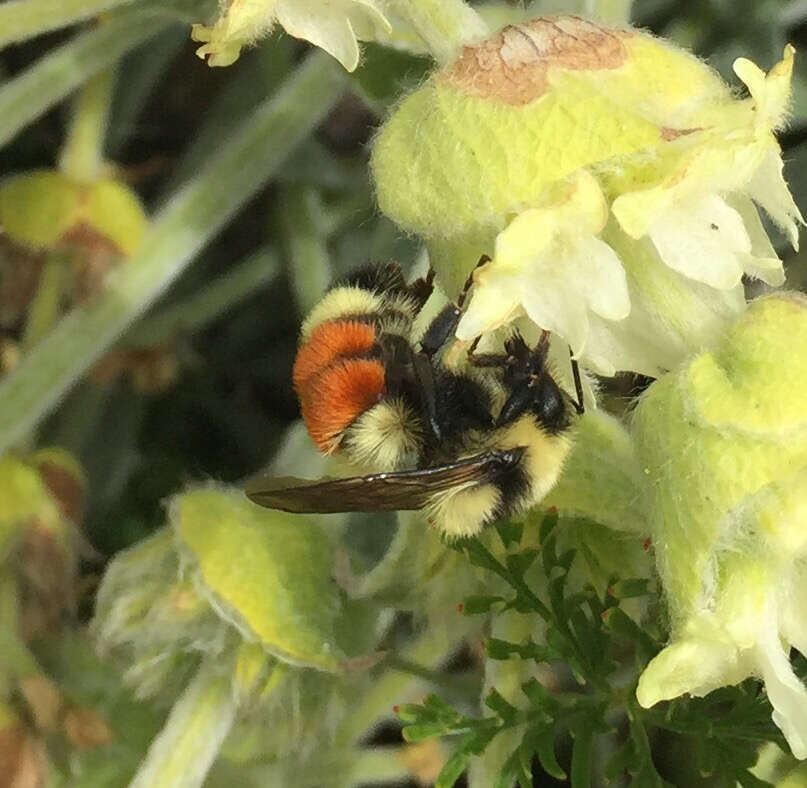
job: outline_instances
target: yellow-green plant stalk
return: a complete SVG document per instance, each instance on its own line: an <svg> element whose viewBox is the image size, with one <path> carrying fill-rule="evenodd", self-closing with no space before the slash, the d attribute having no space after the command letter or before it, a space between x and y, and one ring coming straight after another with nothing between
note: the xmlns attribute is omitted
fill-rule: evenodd
<svg viewBox="0 0 807 788"><path fill-rule="evenodd" d="M782 293L754 301L717 346L652 385L637 407L633 427L640 463L647 480L647 501L658 565L670 611L672 635L669 645L649 663L638 684L638 700L644 707L687 693L697 696L755 675L764 681L776 724L781 728L796 758L807 758L807 690L792 672L788 648L807 649L804 613L807 605L807 404L803 393L807 384L807 298L800 294Z"/></svg>
<svg viewBox="0 0 807 788"><path fill-rule="evenodd" d="M786 116L793 62L792 46L767 75L747 60L737 59L734 69L751 93L743 100L702 62L672 44L628 27L608 27L573 17L538 18L508 27L483 42L465 47L460 56L400 103L375 139L372 162L380 208L403 227L426 240L432 263L449 291L456 290L484 252L494 259L476 271L472 296L456 335L465 341L524 317L560 336L591 368L608 375L621 368L654 374L675 365L688 353L712 341L745 306L740 279L744 273L778 286L784 279L781 265L762 227L756 205L761 206L796 245L799 214L782 176L782 161L774 133Z"/></svg>

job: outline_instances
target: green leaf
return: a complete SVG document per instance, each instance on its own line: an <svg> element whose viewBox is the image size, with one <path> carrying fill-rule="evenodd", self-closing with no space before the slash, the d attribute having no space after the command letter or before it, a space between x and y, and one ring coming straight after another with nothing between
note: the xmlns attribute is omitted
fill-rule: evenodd
<svg viewBox="0 0 807 788"><path fill-rule="evenodd" d="M442 721L438 722L420 723L405 726L402 730L402 735L404 740L411 743L440 737L446 735L450 732Z"/></svg>
<svg viewBox="0 0 807 788"><path fill-rule="evenodd" d="M486 651L488 658L496 660L506 660L511 658L515 655L525 659L529 659L539 662L544 662L551 658L551 654L547 648L530 641L520 644L518 644L495 638L489 638L486 642Z"/></svg>
<svg viewBox="0 0 807 788"><path fill-rule="evenodd" d="M510 658L515 654L520 655L520 645L496 638L487 638L485 645L485 651L489 659L498 660L506 660Z"/></svg>
<svg viewBox="0 0 807 788"><path fill-rule="evenodd" d="M170 519L183 557L195 571L197 587L221 616L230 621L250 639L258 639L269 652L282 660L328 670L338 670L346 658L336 644L335 630L340 611L340 595L331 577L332 561L330 542L321 529L305 518L260 508L250 503L240 491L209 488L189 492L175 498L170 507Z"/></svg>
<svg viewBox="0 0 807 788"><path fill-rule="evenodd" d="M466 769L470 760L470 754L458 749L449 759L445 764L434 784L434 788L451 788Z"/></svg>
<svg viewBox="0 0 807 788"><path fill-rule="evenodd" d="M496 522L494 526L505 549L515 546L517 547L520 543L523 535L523 524L505 519Z"/></svg>
<svg viewBox="0 0 807 788"><path fill-rule="evenodd" d="M592 754L594 730L593 726L578 727L572 731L573 739L572 757L570 771L570 788L590 788L591 784Z"/></svg>
<svg viewBox="0 0 807 788"><path fill-rule="evenodd" d="M530 734L530 741L533 748L544 771L551 776L559 780L564 780L568 777L565 772L558 762L555 753L555 733L553 728L549 728L542 731Z"/></svg>
<svg viewBox="0 0 807 788"><path fill-rule="evenodd" d="M629 771L631 766L636 760L636 754L633 741L629 738L614 752L608 760L604 772L604 776L610 780L615 780Z"/></svg>
<svg viewBox="0 0 807 788"><path fill-rule="evenodd" d="M517 776L519 788L534 788L531 765L532 757L532 751L521 745L516 751L518 767L518 772Z"/></svg>
<svg viewBox="0 0 807 788"><path fill-rule="evenodd" d="M431 715L427 713L423 707L417 704L401 704L395 708L396 714L401 721L406 724L416 723L424 719L431 719Z"/></svg>
<svg viewBox="0 0 807 788"><path fill-rule="evenodd" d="M518 709L510 703L494 688L490 690L485 699L485 705L496 713L503 721L507 725L512 724L518 714Z"/></svg>
<svg viewBox="0 0 807 788"><path fill-rule="evenodd" d="M445 702L435 694L430 694L424 699L423 708L435 718L441 721L445 721L450 724L454 724L462 719L462 716L451 706Z"/></svg>
<svg viewBox="0 0 807 788"><path fill-rule="evenodd" d="M469 559L473 565L490 570L500 576L507 578L507 572L504 566L483 546L477 538L472 538L460 543L467 553Z"/></svg>
<svg viewBox="0 0 807 788"><path fill-rule="evenodd" d="M488 612L492 606L499 602L503 602L504 598L500 596L476 595L465 598L462 608L463 615L475 615Z"/></svg>
<svg viewBox="0 0 807 788"><path fill-rule="evenodd" d="M515 576L521 578L534 562L540 551L536 549L528 549L518 553L507 555L507 567Z"/></svg>
<svg viewBox="0 0 807 788"><path fill-rule="evenodd" d="M624 599L644 596L656 593L656 586L647 578L630 578L628 579L620 580L611 585L607 591L610 595L619 599Z"/></svg>
<svg viewBox="0 0 807 788"><path fill-rule="evenodd" d="M138 324L124 337L123 342L127 347L141 347L153 345L170 340L181 334L189 334L205 328L239 303L265 288L278 277L279 267L275 253L267 248L261 248L220 276L210 281L196 292L179 302L155 311Z"/></svg>
<svg viewBox="0 0 807 788"><path fill-rule="evenodd" d="M553 569L557 564L557 558L556 547L557 541L555 532L549 532L546 538L541 540L542 562L544 573L548 578L551 574Z"/></svg>
<svg viewBox="0 0 807 788"><path fill-rule="evenodd" d="M550 716L559 708L558 702L551 694L538 680L533 678L521 685L522 691L535 708L545 710Z"/></svg>
<svg viewBox="0 0 807 788"><path fill-rule="evenodd" d="M517 749L506 760L496 777L493 788L512 788L518 777L520 769L519 753Z"/></svg>
<svg viewBox="0 0 807 788"><path fill-rule="evenodd" d="M658 645L626 613L618 607L613 607L606 610L604 622L607 629L631 640L637 645L646 661L657 653Z"/></svg>

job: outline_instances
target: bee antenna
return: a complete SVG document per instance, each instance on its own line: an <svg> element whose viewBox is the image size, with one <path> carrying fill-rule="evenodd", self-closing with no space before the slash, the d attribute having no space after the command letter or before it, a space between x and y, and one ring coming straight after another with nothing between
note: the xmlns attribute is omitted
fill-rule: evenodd
<svg viewBox="0 0 807 788"><path fill-rule="evenodd" d="M569 350L571 359L571 364L577 401L573 403L578 414L582 415L585 411L581 377L577 360L574 358L572 350L570 346Z"/></svg>

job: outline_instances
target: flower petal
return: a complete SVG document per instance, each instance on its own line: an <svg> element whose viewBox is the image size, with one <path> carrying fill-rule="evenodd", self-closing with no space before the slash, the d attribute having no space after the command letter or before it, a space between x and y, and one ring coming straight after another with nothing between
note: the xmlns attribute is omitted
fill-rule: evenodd
<svg viewBox="0 0 807 788"><path fill-rule="evenodd" d="M778 127L786 115L790 94L795 48L789 44L784 48L783 58L767 75L752 62L745 58L739 58L734 61L733 70L748 88L756 107L756 123L768 129Z"/></svg>
<svg viewBox="0 0 807 788"><path fill-rule="evenodd" d="M795 675L788 656L782 647L777 629L777 618L774 614L763 617L758 647L756 651L759 669L770 701L774 709L772 717L777 726L781 729L796 759L807 759L807 689Z"/></svg>
<svg viewBox="0 0 807 788"><path fill-rule="evenodd" d="M307 40L331 54L349 71L354 71L358 64L360 53L357 40L357 32L363 37L376 28L386 29L390 24L370 0L338 0L326 3L321 0L278 0L277 19L287 32L294 37Z"/></svg>
<svg viewBox="0 0 807 788"><path fill-rule="evenodd" d="M725 635L719 627L705 617L687 626L687 636L674 641L660 652L648 665L640 677L637 689L637 699L641 706L648 708L663 700L673 699L687 693L696 696L702 696L717 688L738 682L750 675L741 663L740 655L736 647Z"/></svg>
<svg viewBox="0 0 807 788"><path fill-rule="evenodd" d="M516 276L483 276L483 269L479 269L474 278L474 286L471 298L458 325L455 333L458 339L468 341L507 324L517 317L521 311L519 295L521 290L520 279Z"/></svg>
<svg viewBox="0 0 807 788"><path fill-rule="evenodd" d="M577 282L572 279L549 277L530 277L523 280L521 298L523 306L530 319L543 329L563 337L572 349L576 359L583 353L588 335L589 323L587 308L577 289Z"/></svg>
<svg viewBox="0 0 807 788"><path fill-rule="evenodd" d="M726 198L727 203L741 216L743 223L751 241L751 254L747 256L742 255L738 256L743 266L745 273L774 287L780 286L786 281L782 263L771 243L760 219L758 211L751 199L742 194L733 194Z"/></svg>
<svg viewBox="0 0 807 788"><path fill-rule="evenodd" d="M749 255L751 251L751 242L739 214L716 194L710 194L685 206L672 207L650 227L649 235L665 263L673 269L693 279L719 289L729 289L739 284L743 271L738 254Z"/></svg>
<svg viewBox="0 0 807 788"><path fill-rule="evenodd" d="M611 247L601 240L592 236L586 236L576 243L563 262L563 267L575 279L573 283L581 299L586 301L591 310L603 318L616 321L626 319L631 309L625 271L618 257Z"/></svg>
<svg viewBox="0 0 807 788"><path fill-rule="evenodd" d="M203 59L207 58L208 65L212 67L221 67L230 65L237 60L243 47L269 32L274 25L276 0L232 0L226 11L213 26L192 25L191 39L205 44L196 50L196 55Z"/></svg>
<svg viewBox="0 0 807 788"><path fill-rule="evenodd" d="M789 190L783 176L784 164L777 149L770 147L748 184L747 192L751 198L761 206L774 222L787 236L794 249L798 251L799 237L798 224L805 224L804 219Z"/></svg>

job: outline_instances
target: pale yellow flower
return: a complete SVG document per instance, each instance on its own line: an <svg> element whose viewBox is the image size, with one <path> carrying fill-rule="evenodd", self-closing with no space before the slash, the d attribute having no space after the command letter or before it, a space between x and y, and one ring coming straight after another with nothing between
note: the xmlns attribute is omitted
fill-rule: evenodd
<svg viewBox="0 0 807 788"><path fill-rule="evenodd" d="M807 408L803 394L807 379L807 298L785 293L755 301L714 350L695 357L690 363L653 384L637 408L633 426L639 462L647 481L648 514L660 574L671 615L672 641L649 664L640 678L636 697L644 707L687 693L698 696L753 676L763 679L775 720L797 758L807 758L807 689L795 675L789 659L789 648L807 649L807 445Z"/></svg>
<svg viewBox="0 0 807 788"><path fill-rule="evenodd" d="M342 63L348 71L353 71L360 61L359 40L372 40L378 33L389 32L390 26L376 0L225 0L220 17L213 26L193 25L192 38L205 44L197 50L197 55L206 60L210 66L227 66L236 61L242 48L269 34L276 25L283 27L289 35L306 40L326 51Z"/></svg>
<svg viewBox="0 0 807 788"><path fill-rule="evenodd" d="M456 62L438 73L398 105L376 139L372 161L380 208L404 228L423 237L433 266L448 292L458 289L481 253L493 259L476 273L465 319L459 324L458 337L467 340L526 316L540 328L553 331L585 365L605 375L626 369L656 376L717 339L744 308L743 273L777 286L784 281L782 265L765 232L756 207L764 209L796 246L801 218L783 179L780 150L773 133L785 119L793 62L792 46L767 76L749 61L738 59L734 68L752 95L741 100L706 65L672 44L628 28L609 28L570 16L524 21L464 50Z"/></svg>

